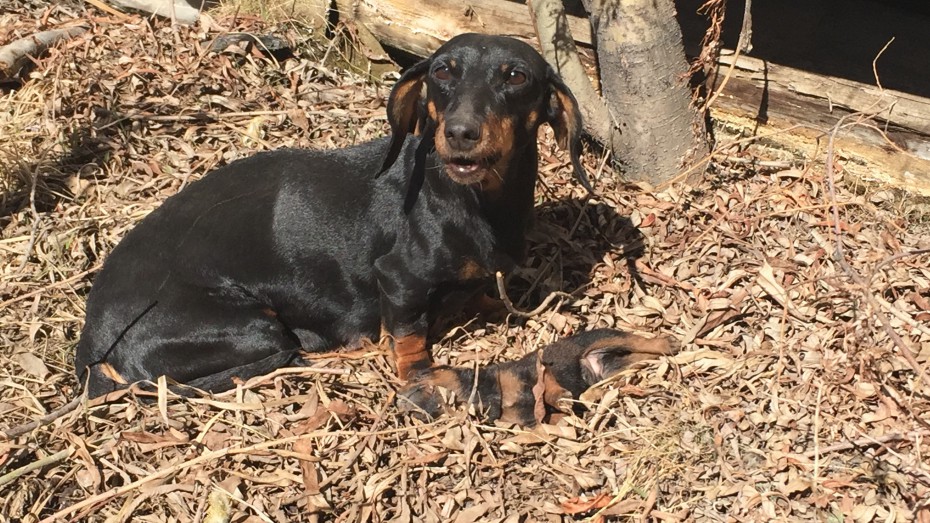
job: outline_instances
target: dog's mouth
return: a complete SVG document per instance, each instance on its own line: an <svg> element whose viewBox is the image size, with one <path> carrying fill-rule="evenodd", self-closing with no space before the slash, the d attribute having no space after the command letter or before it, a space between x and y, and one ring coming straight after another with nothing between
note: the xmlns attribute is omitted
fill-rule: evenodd
<svg viewBox="0 0 930 523"><path fill-rule="evenodd" d="M477 159L465 157L454 157L445 161L446 172L451 179L459 184L468 185L480 183L487 176L491 175L491 168L496 160L492 157Z"/></svg>

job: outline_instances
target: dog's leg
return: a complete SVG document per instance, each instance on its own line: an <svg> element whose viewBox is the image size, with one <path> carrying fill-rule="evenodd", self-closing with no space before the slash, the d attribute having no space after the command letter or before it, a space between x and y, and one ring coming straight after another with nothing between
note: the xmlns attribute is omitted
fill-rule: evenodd
<svg viewBox="0 0 930 523"><path fill-rule="evenodd" d="M399 378L406 381L413 372L429 368L432 364L431 354L427 342L427 322L425 314L413 321L404 322L395 320L395 316L389 309L383 314L382 335L382 342L388 346L392 354Z"/></svg>
<svg viewBox="0 0 930 523"><path fill-rule="evenodd" d="M422 278L412 274L409 260L414 258L393 253L379 259L375 264L380 292L380 307L382 323L382 340L390 347L400 380L405 380L415 371L429 368L433 363L427 343L429 325L427 315L430 303L428 278Z"/></svg>
<svg viewBox="0 0 930 523"><path fill-rule="evenodd" d="M110 317L94 323L100 331L87 339L106 340L86 349L89 370L88 392L92 397L123 387L136 381L155 380L162 374L176 381L213 391L228 389L234 386L233 378L247 379L279 368L297 357L300 344L296 337L279 319L274 311L248 296L178 284L165 287L151 306L141 315L130 305L124 306Z"/></svg>

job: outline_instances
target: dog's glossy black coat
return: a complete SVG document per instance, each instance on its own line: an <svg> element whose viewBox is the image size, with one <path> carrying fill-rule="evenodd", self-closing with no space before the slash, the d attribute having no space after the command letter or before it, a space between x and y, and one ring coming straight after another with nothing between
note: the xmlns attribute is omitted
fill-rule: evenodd
<svg viewBox="0 0 930 523"><path fill-rule="evenodd" d="M164 375L178 382L213 391L233 387L233 378L249 378L295 362L300 351L323 351L379 337L383 329L395 343L408 344L397 356L402 376L431 364L425 342L431 314L448 293L480 288L491 271L508 269L523 256L525 231L531 219L537 163L536 129L548 121L571 147L577 175L582 176L578 162L580 119L572 96L538 54L522 42L500 37L461 35L404 74L393 91L388 108L393 137L334 151L284 150L259 154L223 167L187 187L145 218L113 251L95 281L88 301L86 322L74 365L91 398L134 382ZM516 70L527 78L518 86L508 82ZM481 177L466 184L452 174ZM426 100L420 100L421 84L427 84ZM438 67L446 67L452 75L436 73ZM406 134L419 126L421 137Z"/></svg>

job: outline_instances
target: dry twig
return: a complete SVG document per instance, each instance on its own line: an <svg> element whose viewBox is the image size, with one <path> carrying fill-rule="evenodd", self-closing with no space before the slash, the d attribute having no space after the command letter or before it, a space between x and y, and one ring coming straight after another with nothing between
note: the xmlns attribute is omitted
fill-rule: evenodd
<svg viewBox="0 0 930 523"><path fill-rule="evenodd" d="M27 423L0 431L0 438L8 440L13 440L38 428L53 422L65 415L72 412L80 406L84 398L83 394L77 396L70 401L46 415Z"/></svg>
<svg viewBox="0 0 930 523"><path fill-rule="evenodd" d="M558 291L551 292L543 301L540 305L531 311L521 311L515 308L505 289L504 279L502 273L498 271L496 275L497 288L500 296L509 313L519 317L527 318L536 316L548 308L551 302L557 298L562 298L573 299L572 295L564 292Z"/></svg>

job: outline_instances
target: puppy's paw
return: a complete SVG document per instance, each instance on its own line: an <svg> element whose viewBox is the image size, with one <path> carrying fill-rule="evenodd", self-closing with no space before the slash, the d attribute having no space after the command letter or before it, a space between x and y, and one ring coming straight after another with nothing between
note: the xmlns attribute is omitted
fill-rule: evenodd
<svg viewBox="0 0 930 523"><path fill-rule="evenodd" d="M418 371L409 377L408 383L398 390L396 403L400 411L409 413L414 417L422 420L426 420L437 417L445 412L451 401L462 402L468 399L467 395L463 396L472 387L468 378L474 375L470 369L459 369L446 366L436 366Z"/></svg>

